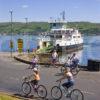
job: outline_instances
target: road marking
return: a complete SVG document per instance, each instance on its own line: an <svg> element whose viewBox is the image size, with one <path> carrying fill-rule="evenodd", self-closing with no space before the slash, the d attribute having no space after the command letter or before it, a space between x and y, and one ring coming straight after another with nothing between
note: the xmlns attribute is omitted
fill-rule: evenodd
<svg viewBox="0 0 100 100"><path fill-rule="evenodd" d="M94 95L96 93L85 91L81 91L84 93Z"/></svg>

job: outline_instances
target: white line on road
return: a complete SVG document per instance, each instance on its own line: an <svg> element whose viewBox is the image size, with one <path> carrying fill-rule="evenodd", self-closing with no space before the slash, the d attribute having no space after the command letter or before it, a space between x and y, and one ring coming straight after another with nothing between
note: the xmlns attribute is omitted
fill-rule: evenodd
<svg viewBox="0 0 100 100"><path fill-rule="evenodd" d="M87 94L94 95L96 93L86 91L82 91L82 92Z"/></svg>

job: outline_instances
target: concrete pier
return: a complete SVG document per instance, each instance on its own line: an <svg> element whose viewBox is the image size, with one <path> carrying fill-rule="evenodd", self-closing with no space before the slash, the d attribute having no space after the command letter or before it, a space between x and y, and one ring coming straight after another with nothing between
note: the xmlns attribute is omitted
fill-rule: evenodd
<svg viewBox="0 0 100 100"><path fill-rule="evenodd" d="M84 66L80 65L80 66L83 70L94 71L100 71L100 60L90 59L88 59L88 63L87 66ZM14 56L14 60L15 59L19 61L27 64L31 64L32 62L29 60L23 59L23 57L19 56ZM37 64L42 65L51 65L51 63L49 62L40 62ZM65 64L61 63L58 63L54 65L58 66L63 66Z"/></svg>

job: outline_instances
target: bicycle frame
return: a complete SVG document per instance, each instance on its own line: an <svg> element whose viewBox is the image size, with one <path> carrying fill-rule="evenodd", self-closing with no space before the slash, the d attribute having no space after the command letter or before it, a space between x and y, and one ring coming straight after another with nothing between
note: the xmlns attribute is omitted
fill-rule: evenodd
<svg viewBox="0 0 100 100"><path fill-rule="evenodd" d="M60 88L63 93L64 90L64 93L67 93L68 91L67 87L64 87L62 85L60 80L58 86ZM63 89L61 88L63 87Z"/></svg>
<svg viewBox="0 0 100 100"><path fill-rule="evenodd" d="M30 84L32 86L33 90L37 89L38 88L38 84L36 85L31 81ZM36 86L36 88L34 87ZM35 90L35 92L36 92L36 91Z"/></svg>
<svg viewBox="0 0 100 100"><path fill-rule="evenodd" d="M35 87L35 86L33 82L31 81L33 80L31 80L27 77L26 76L23 80L24 82L28 82L33 89L34 91ZM38 88L38 84L36 87Z"/></svg>
<svg viewBox="0 0 100 100"><path fill-rule="evenodd" d="M81 93L81 99L79 100L83 100L84 100L84 96L82 92L78 89L73 89L73 86L69 87L68 89L65 87L64 86L62 90L62 88L61 85L62 87L61 83L61 81L60 81L57 87L59 87L59 88L61 91L63 95L63 91L65 94L64 96L68 98L71 98L71 100L74 100L72 94L73 96L74 91L77 91L80 95ZM77 97L75 98L78 98L78 95L74 95ZM61 100L62 95L61 94L61 97L59 97ZM77 100L78 100L80 99L76 99Z"/></svg>

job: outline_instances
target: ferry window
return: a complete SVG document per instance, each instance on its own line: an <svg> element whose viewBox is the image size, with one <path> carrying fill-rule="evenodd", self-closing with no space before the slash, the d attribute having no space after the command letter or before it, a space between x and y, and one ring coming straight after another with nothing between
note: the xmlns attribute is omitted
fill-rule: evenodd
<svg viewBox="0 0 100 100"><path fill-rule="evenodd" d="M53 23L53 27L56 27L56 23Z"/></svg>
<svg viewBox="0 0 100 100"><path fill-rule="evenodd" d="M52 23L50 23L50 28L52 28Z"/></svg>
<svg viewBox="0 0 100 100"><path fill-rule="evenodd" d="M43 42L42 46L43 44L43 47L45 47L47 46L47 42Z"/></svg>
<svg viewBox="0 0 100 100"><path fill-rule="evenodd" d="M62 36L60 35L56 35L56 38L62 38Z"/></svg>
<svg viewBox="0 0 100 100"><path fill-rule="evenodd" d="M77 37L80 38L80 36Z"/></svg>
<svg viewBox="0 0 100 100"><path fill-rule="evenodd" d="M58 32L59 33L61 33L60 29Z"/></svg>
<svg viewBox="0 0 100 100"><path fill-rule="evenodd" d="M76 38L74 35L73 38Z"/></svg>
<svg viewBox="0 0 100 100"><path fill-rule="evenodd" d="M62 33L63 33L67 32L63 30Z"/></svg>
<svg viewBox="0 0 100 100"><path fill-rule="evenodd" d="M66 33L69 33L68 29L67 31L66 29Z"/></svg>

